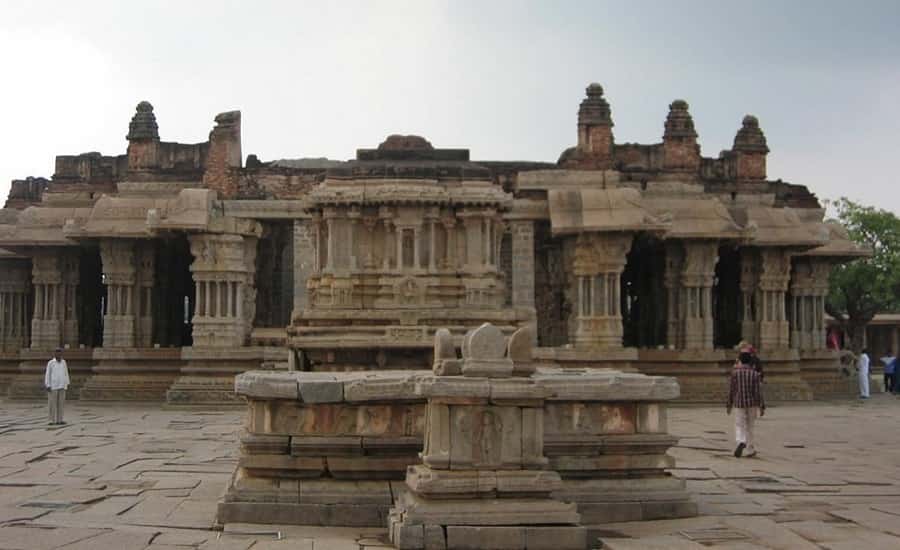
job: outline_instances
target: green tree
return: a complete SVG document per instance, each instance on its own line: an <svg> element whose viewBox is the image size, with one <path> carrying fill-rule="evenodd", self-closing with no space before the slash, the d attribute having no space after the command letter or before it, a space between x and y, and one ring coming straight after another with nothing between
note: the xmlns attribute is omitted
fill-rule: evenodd
<svg viewBox="0 0 900 550"><path fill-rule="evenodd" d="M871 257L836 266L831 272L829 294L826 301L826 310L840 325L850 339L850 346L857 354L863 346L863 338L865 327L878 312L891 312L900 310L900 219L891 212L859 204L844 198L827 203L836 213L836 218L847 230L850 238L855 242L870 249L872 253Z"/></svg>

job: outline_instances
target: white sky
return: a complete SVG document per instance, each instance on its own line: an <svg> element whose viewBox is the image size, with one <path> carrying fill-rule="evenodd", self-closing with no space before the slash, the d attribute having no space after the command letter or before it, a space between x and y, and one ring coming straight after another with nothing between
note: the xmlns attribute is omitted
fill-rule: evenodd
<svg viewBox="0 0 900 550"><path fill-rule="evenodd" d="M10 179L52 175L54 155L86 152L125 153L127 125L139 100L153 102L163 141L204 142L218 112L239 108L243 114L243 151L267 160L302 157L352 158L357 147L375 147L389 133L420 133L438 147L469 147L476 160L556 160L561 151L574 143L577 106L589 81L602 82L612 107L617 142L659 142L668 105L676 97L689 101L705 157L729 147L745 113L757 114L770 144L769 177L806 185L822 199L841 196L900 212L896 159L900 133L900 1L872 1L834 6L822 1L704 1L390 2L230 2L226 1L58 2L0 0L0 195L6 196Z"/></svg>

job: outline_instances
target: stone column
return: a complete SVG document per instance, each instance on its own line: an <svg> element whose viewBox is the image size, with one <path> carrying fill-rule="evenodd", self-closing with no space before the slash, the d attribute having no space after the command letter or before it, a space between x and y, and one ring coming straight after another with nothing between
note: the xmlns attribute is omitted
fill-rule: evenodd
<svg viewBox="0 0 900 550"><path fill-rule="evenodd" d="M512 237L512 303L514 308L526 308L533 311L535 306L534 285L535 268L534 249L534 225L532 220L510 222Z"/></svg>
<svg viewBox="0 0 900 550"><path fill-rule="evenodd" d="M153 241L143 240L138 243L136 254L136 289L134 310L136 326L135 337L135 347L148 348L153 347L154 319L154 302L156 298L154 294L156 267L156 252Z"/></svg>
<svg viewBox="0 0 900 550"><path fill-rule="evenodd" d="M190 268L196 285L196 306L193 321L193 335L194 347L239 347L245 345L249 337L255 315L256 300L255 275L256 238L230 234L201 234L189 236L191 250L194 260Z"/></svg>
<svg viewBox="0 0 900 550"><path fill-rule="evenodd" d="M64 291L64 280L71 283L71 276L63 277L68 262L70 265L72 254L67 251L56 248L38 248L32 258L32 280L36 290L35 305L32 320L32 334L31 347L35 349L52 349L64 344L64 328L63 313L65 309L59 302L68 297ZM77 318L76 320L76 335L77 333Z"/></svg>
<svg viewBox="0 0 900 550"><path fill-rule="evenodd" d="M715 267L718 260L718 241L684 241L684 258L681 274L681 288L680 293L684 314L681 320L680 347L684 349L714 349L713 335L714 325L712 302L712 289L715 276Z"/></svg>
<svg viewBox="0 0 900 550"><path fill-rule="evenodd" d="M470 272L483 269L484 248L483 246L484 242L483 233L484 228L483 217L470 215L463 218L465 234L465 251L466 249L464 264L465 269Z"/></svg>
<svg viewBox="0 0 900 550"><path fill-rule="evenodd" d="M681 241L671 241L666 243L665 248L666 259L664 277L664 283L667 293L667 344L672 350L680 347L683 340L682 333L684 315L682 309L681 276L684 263L684 251Z"/></svg>
<svg viewBox="0 0 900 550"><path fill-rule="evenodd" d="M741 288L743 295L743 310L742 333L743 339L755 344L760 348L770 349L787 348L790 344L790 329L786 314L786 294L790 277L791 255L789 250L781 248L742 249L741 262L742 269ZM803 309L798 308L798 316Z"/></svg>
<svg viewBox="0 0 900 550"><path fill-rule="evenodd" d="M135 241L123 239L103 239L100 244L100 251L105 284L107 288L107 304L104 320L103 344L105 348L136 348L136 317L133 306L137 283L135 252L137 245Z"/></svg>
<svg viewBox="0 0 900 550"><path fill-rule="evenodd" d="M621 274L624 269L633 238L632 233L584 233L577 236L574 265L574 272L578 286L576 294L578 298L575 338L575 347L612 349L622 347L623 330L620 301L620 282Z"/></svg>
<svg viewBox="0 0 900 550"><path fill-rule="evenodd" d="M447 268L455 271L458 267L457 253L456 224L456 219L448 216L442 219L442 224L445 230L445 254L444 263Z"/></svg>
<svg viewBox="0 0 900 550"><path fill-rule="evenodd" d="M826 348L824 320L824 305L828 290L828 278L832 265L829 259L806 256L800 256L793 259L790 286L791 293L790 348L804 350L818 350Z"/></svg>
<svg viewBox="0 0 900 550"><path fill-rule="evenodd" d="M755 345L759 346L758 335L757 312L758 304L759 250L753 248L745 248L740 251L741 274L740 279L740 287L742 299L741 318L741 331L742 339Z"/></svg>
<svg viewBox="0 0 900 550"><path fill-rule="evenodd" d="M28 296L30 288L30 268L26 260L16 259L0 261L0 351L16 352L27 346L28 338Z"/></svg>
<svg viewBox="0 0 900 550"><path fill-rule="evenodd" d="M318 233L318 222L313 220L296 219L294 223L294 237L293 241L294 251L293 255L294 285L294 296L292 317L296 317L305 309L309 307L307 293L307 280L318 271L319 261L318 248L315 244ZM242 306L240 299L237 305Z"/></svg>

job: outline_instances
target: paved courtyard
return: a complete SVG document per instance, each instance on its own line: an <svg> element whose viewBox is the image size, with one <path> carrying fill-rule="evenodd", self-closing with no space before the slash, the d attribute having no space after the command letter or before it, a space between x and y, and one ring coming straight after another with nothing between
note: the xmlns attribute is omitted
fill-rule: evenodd
<svg viewBox="0 0 900 550"><path fill-rule="evenodd" d="M108 406L69 404L66 427L47 427L44 405L0 402L0 549L172 549L179 548L356 550L387 547L382 529L241 525L228 524L222 531L212 529L217 499L223 492L236 460L236 438L242 419L242 412L162 410L157 406ZM703 515L692 519L604 525L595 530L607 549L688 548L867 549L900 549L900 399L878 394L866 402L837 402L773 407L758 424L759 458L734 459L730 420L719 407L677 407L670 411L670 429L683 439L673 451L680 467L674 472L687 480Z"/></svg>

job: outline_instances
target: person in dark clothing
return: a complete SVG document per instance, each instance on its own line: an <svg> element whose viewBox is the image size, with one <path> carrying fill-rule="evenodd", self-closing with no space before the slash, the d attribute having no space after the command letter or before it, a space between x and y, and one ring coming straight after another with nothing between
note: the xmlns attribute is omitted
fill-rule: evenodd
<svg viewBox="0 0 900 550"><path fill-rule="evenodd" d="M738 346L739 353L748 352L751 356L751 366L759 375L761 383L764 381L764 376L762 363L754 347L749 343L745 341L741 341Z"/></svg>
<svg viewBox="0 0 900 550"><path fill-rule="evenodd" d="M760 375L752 366L752 357L750 353L745 351L740 353L738 361L732 371L729 392L726 404L726 410L729 415L735 409L735 437L737 445L734 453L734 457L741 457L746 449L748 458L756 456L757 451L754 445L754 421L757 415L761 417L765 414L765 404L761 388Z"/></svg>

